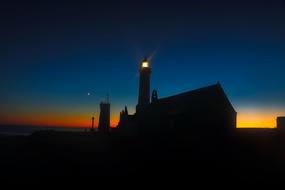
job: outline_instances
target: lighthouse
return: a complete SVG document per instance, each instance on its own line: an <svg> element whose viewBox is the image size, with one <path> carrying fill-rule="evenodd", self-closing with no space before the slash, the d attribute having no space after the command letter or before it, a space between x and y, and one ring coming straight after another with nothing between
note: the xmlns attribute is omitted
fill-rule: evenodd
<svg viewBox="0 0 285 190"><path fill-rule="evenodd" d="M139 84L139 92L138 103L136 107L136 112L139 113L143 111L145 107L149 105L150 103L150 80L151 70L149 62L146 57L142 62L141 62L139 71L140 75Z"/></svg>

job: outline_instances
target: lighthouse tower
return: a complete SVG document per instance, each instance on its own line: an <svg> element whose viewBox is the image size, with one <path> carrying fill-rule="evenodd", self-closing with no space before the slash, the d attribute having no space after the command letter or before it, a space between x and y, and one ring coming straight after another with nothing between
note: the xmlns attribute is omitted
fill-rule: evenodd
<svg viewBox="0 0 285 190"><path fill-rule="evenodd" d="M149 63L149 61L145 58L142 62L140 66L139 73L140 73L139 86L139 92L138 103L136 107L136 112L139 113L143 111L145 107L149 105L150 103L150 81L151 69Z"/></svg>

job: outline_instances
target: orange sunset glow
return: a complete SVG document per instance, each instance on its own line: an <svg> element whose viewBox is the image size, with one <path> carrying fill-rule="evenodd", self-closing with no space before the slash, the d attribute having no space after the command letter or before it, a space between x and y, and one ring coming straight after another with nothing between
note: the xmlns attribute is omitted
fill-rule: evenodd
<svg viewBox="0 0 285 190"><path fill-rule="evenodd" d="M91 126L91 119L92 115L90 114L85 114L63 113L51 114L53 113L47 114L36 114L36 113L32 115L30 114L26 114L15 116L8 116L1 118L2 123L14 125L29 125L40 126L61 127L75 127L90 128ZM118 123L119 118L111 114L111 120L110 127L115 127ZM99 126L98 125L98 117L95 117L95 127Z"/></svg>
<svg viewBox="0 0 285 190"><path fill-rule="evenodd" d="M276 128L276 118L278 115L282 115L283 112L280 110L259 110L251 108L249 108L241 110L241 112L238 112L237 117L237 128Z"/></svg>
<svg viewBox="0 0 285 190"><path fill-rule="evenodd" d="M41 114L37 113L29 114L19 114L15 116L7 115L0 118L3 123L17 125L24 125L47 126L52 126L57 127L55 126L66 127L79 127L86 128L91 127L91 120L92 114L72 113L53 113ZM247 110L242 110L242 112L238 112L237 117L237 128L276 128L276 115L282 115L280 111L269 111ZM111 127L116 127L120 118L114 113L111 113ZM98 116L95 116L95 125L97 128L98 122Z"/></svg>

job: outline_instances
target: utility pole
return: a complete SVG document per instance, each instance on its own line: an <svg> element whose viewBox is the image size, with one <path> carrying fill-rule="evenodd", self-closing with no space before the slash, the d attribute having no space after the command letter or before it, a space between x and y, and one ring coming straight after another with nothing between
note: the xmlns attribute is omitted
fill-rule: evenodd
<svg viewBox="0 0 285 190"><path fill-rule="evenodd" d="M92 119L92 123L91 132L94 132L94 121L95 117L93 115Z"/></svg>

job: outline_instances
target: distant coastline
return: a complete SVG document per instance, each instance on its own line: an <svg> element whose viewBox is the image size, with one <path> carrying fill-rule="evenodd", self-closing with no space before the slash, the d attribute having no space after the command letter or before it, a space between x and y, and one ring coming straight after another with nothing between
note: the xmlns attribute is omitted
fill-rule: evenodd
<svg viewBox="0 0 285 190"><path fill-rule="evenodd" d="M20 125L0 125L0 135L3 136L28 136L32 134L33 132L45 130L62 131L70 131L79 132L83 132L88 128L78 127L68 127L56 126L52 127L42 126L38 126Z"/></svg>

